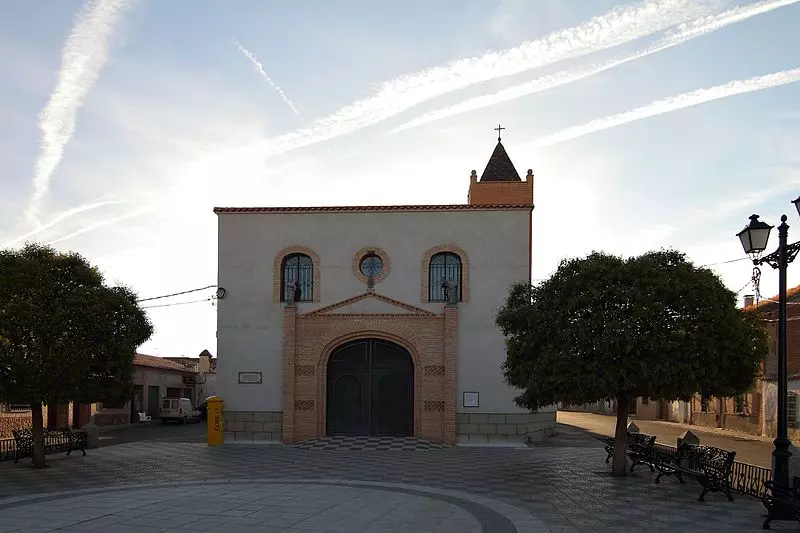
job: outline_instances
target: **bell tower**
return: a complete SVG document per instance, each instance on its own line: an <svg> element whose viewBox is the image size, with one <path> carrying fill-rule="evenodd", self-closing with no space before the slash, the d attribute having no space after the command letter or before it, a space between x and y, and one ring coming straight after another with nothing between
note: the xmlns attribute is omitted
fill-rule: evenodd
<svg viewBox="0 0 800 533"><path fill-rule="evenodd" d="M500 132L505 128L499 126L494 130L498 131L498 139L497 144L479 180L475 170L471 171L468 198L468 204L473 205L533 205L533 173L531 169L528 170L524 180L521 179L511 160L502 144Z"/></svg>

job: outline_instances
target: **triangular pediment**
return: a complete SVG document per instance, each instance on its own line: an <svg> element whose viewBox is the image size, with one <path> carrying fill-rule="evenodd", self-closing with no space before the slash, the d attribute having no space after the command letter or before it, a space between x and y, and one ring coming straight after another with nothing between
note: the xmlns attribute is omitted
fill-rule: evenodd
<svg viewBox="0 0 800 533"><path fill-rule="evenodd" d="M368 292L357 296L352 297L305 314L304 316L332 315L343 314L386 314L409 315L436 316L436 314L425 309L372 292Z"/></svg>

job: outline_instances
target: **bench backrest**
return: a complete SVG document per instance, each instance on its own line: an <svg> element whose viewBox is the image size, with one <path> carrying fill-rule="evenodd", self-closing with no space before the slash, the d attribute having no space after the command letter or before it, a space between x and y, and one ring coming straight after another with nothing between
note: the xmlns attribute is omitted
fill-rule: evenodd
<svg viewBox="0 0 800 533"><path fill-rule="evenodd" d="M655 445L656 436L651 436L646 434L638 433L627 433L627 443L628 447L636 448L640 448L651 449Z"/></svg>
<svg viewBox="0 0 800 533"><path fill-rule="evenodd" d="M718 474L719 476L726 477L730 475L736 452L724 450L714 447L696 444L683 443L678 449L678 458L687 460L690 468L700 471Z"/></svg>

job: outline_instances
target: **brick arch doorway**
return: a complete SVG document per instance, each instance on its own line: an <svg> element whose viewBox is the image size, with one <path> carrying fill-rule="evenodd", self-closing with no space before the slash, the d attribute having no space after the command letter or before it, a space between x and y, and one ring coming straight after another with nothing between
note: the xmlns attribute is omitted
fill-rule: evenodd
<svg viewBox="0 0 800 533"><path fill-rule="evenodd" d="M413 436L414 418L414 364L410 353L400 345L388 340L376 338L366 338L346 342L333 350L327 364L326 403L326 426L328 435L366 435Z"/></svg>

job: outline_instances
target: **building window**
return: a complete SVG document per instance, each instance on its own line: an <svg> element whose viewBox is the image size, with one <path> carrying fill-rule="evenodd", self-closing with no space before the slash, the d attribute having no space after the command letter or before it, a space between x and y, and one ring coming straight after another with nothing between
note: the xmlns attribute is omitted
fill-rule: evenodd
<svg viewBox="0 0 800 533"><path fill-rule="evenodd" d="M375 278L383 272L384 266L382 258L374 252L370 252L363 256L359 263L359 267L361 274L368 278Z"/></svg>
<svg viewBox="0 0 800 533"><path fill-rule="evenodd" d="M450 252L440 252L431 257L429 265L428 288L428 301L447 301L444 285L445 279L451 285L455 285L458 292L458 301L462 301L463 288L462 285L462 264L461 259L457 254Z"/></svg>
<svg viewBox="0 0 800 533"><path fill-rule="evenodd" d="M641 404L644 405L648 405L649 403L649 398L647 397L642 397L641 400Z"/></svg>
<svg viewBox="0 0 800 533"><path fill-rule="evenodd" d="M708 413L709 411L709 404L710 396L705 394L701 394L700 407L700 411L704 413Z"/></svg>
<svg viewBox="0 0 800 533"><path fill-rule="evenodd" d="M287 301L288 290L291 290L290 286L294 286L295 296L294 301L305 301L310 302L313 298L313 286L314 272L312 259L307 255L300 253L293 253L283 258L281 269L281 301Z"/></svg>
<svg viewBox="0 0 800 533"><path fill-rule="evenodd" d="M787 398L787 402L788 428L798 428L798 406L797 393L792 391L788 391Z"/></svg>
<svg viewBox="0 0 800 533"><path fill-rule="evenodd" d="M745 414L745 404L746 404L744 395L738 395L734 397L734 413L739 414Z"/></svg>

